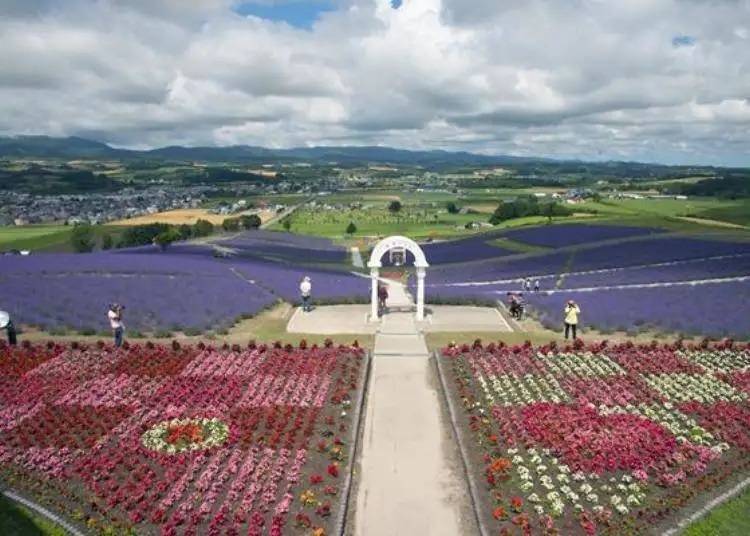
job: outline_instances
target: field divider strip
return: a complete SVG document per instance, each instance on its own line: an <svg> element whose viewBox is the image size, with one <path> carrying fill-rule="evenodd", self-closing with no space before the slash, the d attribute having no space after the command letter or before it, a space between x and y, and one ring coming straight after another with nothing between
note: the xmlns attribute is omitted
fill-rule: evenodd
<svg viewBox="0 0 750 536"><path fill-rule="evenodd" d="M355 409L354 424L352 428L350 441L351 447L349 468L344 485L344 491L342 497L342 507L336 525L336 533L340 536L344 536L346 532L347 519L352 498L352 488L354 473L358 455L360 439L364 433L364 425L363 410L366 403L372 369L373 355L368 350L365 354L366 358L366 362L360 379L361 383L361 392Z"/></svg>
<svg viewBox="0 0 750 536"><path fill-rule="evenodd" d="M480 510L482 504L479 500L479 489L471 471L468 458L468 452L461 433L458 426L457 417L453 401L449 393L445 376L441 362L440 352L436 350L432 352L432 357L435 361L442 391L448 411L452 430L458 444L461 459L466 481L468 484L470 497L473 511L475 516L475 520L481 536L490 536L491 532L483 523L484 518Z"/></svg>
<svg viewBox="0 0 750 536"><path fill-rule="evenodd" d="M79 530L70 523L57 514L52 512L46 508L33 501L26 498L10 490L3 490L2 492L4 496L13 501L20 504L47 519L57 525L69 534L75 536L85 536L84 533Z"/></svg>
<svg viewBox="0 0 750 536"><path fill-rule="evenodd" d="M750 477L748 477L724 493L716 497L692 514L678 521L675 526L665 531L662 536L672 536L677 534L691 524L706 516L710 511L736 496L750 485Z"/></svg>

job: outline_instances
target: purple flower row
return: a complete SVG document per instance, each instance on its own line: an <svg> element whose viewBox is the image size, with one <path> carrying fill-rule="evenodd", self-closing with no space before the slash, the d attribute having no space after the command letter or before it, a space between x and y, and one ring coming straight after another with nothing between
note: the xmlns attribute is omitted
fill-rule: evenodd
<svg viewBox="0 0 750 536"><path fill-rule="evenodd" d="M750 336L750 319L746 305L750 299L750 282L731 282L702 285L579 292L573 291L548 295L527 294L531 307L538 311L541 322L547 327L558 330L562 325L564 303L570 299L575 299L581 309L580 319L583 326L589 326L605 330L622 330L626 331L650 329L720 337L727 336L746 339Z"/></svg>
<svg viewBox="0 0 750 536"><path fill-rule="evenodd" d="M538 227L514 229L506 232L504 236L513 240L536 246L551 247L556 248L590 243L600 241L618 239L663 232L658 229L643 227L604 225L570 224L561 224Z"/></svg>

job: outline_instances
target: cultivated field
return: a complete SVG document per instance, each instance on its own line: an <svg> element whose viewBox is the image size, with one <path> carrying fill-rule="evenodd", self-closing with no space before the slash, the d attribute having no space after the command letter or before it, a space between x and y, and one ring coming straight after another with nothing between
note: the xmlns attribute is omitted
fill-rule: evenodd
<svg viewBox="0 0 750 536"><path fill-rule="evenodd" d="M185 224L189 225L193 225L199 220L205 220L210 222L215 225L220 225L225 219L242 215L242 213L227 215L213 214L207 209L178 209L149 215L138 216L133 218L112 222L111 225L124 226L129 226L142 225L154 223L163 223L177 225ZM264 223L274 216L274 212L265 210L258 213Z"/></svg>

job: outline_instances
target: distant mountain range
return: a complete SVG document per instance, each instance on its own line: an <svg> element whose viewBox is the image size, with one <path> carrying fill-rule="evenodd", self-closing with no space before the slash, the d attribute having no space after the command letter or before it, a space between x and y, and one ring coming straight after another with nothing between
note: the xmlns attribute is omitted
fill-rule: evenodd
<svg viewBox="0 0 750 536"><path fill-rule="evenodd" d="M201 146L195 147L171 146L149 150L134 150L115 148L104 143L79 137L16 136L12 137L0 137L0 158L116 159L121 160L154 160L183 162L234 163L306 162L316 164L337 163L341 165L369 164L384 164L420 166L429 169L444 169L465 166L512 166L533 173L538 167L553 168L558 172L575 172L592 167L606 170L614 175L628 176L637 170L636 177L644 172L648 174L662 174L671 170L701 170L718 169L712 166L671 166L658 164L631 162L586 162L574 160L560 160L538 157L519 157L503 155L490 156L466 152L405 150L379 146L328 146L276 149L243 145L220 147Z"/></svg>
<svg viewBox="0 0 750 536"><path fill-rule="evenodd" d="M71 159L82 158L150 159L184 161L221 162L256 162L276 160L302 161L324 163L330 162L349 163L363 162L422 165L430 167L444 165L497 165L541 161L546 159L505 156L491 156L462 152L453 152L440 150L426 151L413 151L377 146L306 147L286 149L274 149L244 145L221 147L195 147L171 146L149 150L131 150L114 148L104 143L77 137L19 136L15 137L0 137L0 157L59 158Z"/></svg>

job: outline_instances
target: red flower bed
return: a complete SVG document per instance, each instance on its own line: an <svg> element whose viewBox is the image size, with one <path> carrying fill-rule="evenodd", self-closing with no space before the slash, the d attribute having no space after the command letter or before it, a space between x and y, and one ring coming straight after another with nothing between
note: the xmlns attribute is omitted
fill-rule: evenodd
<svg viewBox="0 0 750 536"><path fill-rule="evenodd" d="M522 410L522 425L532 438L555 452L575 471L583 471L601 474L605 471L644 469L666 459L675 449L677 444L674 436L661 426L647 419L638 416L625 414L601 415L592 407L572 406L540 403L527 406Z"/></svg>
<svg viewBox="0 0 750 536"><path fill-rule="evenodd" d="M483 347L479 340L472 345L452 346L444 350L440 368L447 368L449 398L462 410L458 424L461 435L467 434L468 456L474 480L485 492L480 515L490 534L610 534L647 532L697 494L709 491L728 477L750 469L750 410L747 387L750 353L727 343L713 349L704 344L699 347L599 343L587 346L579 341L574 345L533 347L530 343L509 347L499 343Z"/></svg>
<svg viewBox="0 0 750 536"><path fill-rule="evenodd" d="M103 343L94 347L54 345L13 349L0 345L0 366L7 376L0 379L0 470L5 478L54 508L69 513L82 512L91 527L132 529L137 533L186 534L282 534L299 519L321 534L332 532L343 472L348 470L353 407L358 398L364 366L363 352L357 347L272 348L260 346L225 348L135 345L118 351Z"/></svg>
<svg viewBox="0 0 750 536"><path fill-rule="evenodd" d="M713 432L726 442L750 453L750 408L724 402L719 402L712 404L702 404L695 401L679 405L684 413L696 415L701 426Z"/></svg>

